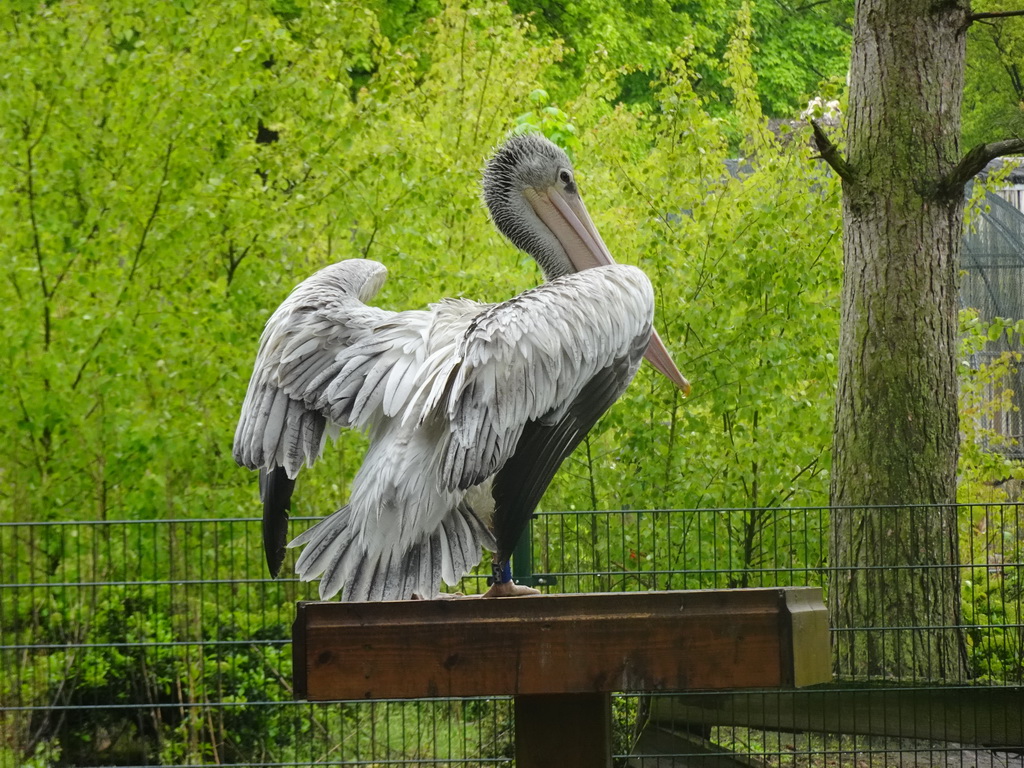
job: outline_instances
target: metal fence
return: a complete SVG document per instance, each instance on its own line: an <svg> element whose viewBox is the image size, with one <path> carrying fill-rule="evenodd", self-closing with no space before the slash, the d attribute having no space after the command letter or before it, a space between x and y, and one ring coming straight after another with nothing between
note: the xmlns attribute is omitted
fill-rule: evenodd
<svg viewBox="0 0 1024 768"><path fill-rule="evenodd" d="M196 765L263 766L352 765L478 766L513 763L513 708L508 698L405 701L307 703L292 701L290 635L295 600L315 599L315 585L265 577L258 519L209 519L100 522L7 523L0 530L0 766ZM959 506L960 619L954 627L860 626L833 630L833 651L876 637L935 630L956 632L963 640L967 678L952 685L915 675L855 678L840 667L838 681L825 689L616 697L616 764L638 766L856 766L905 765L1024 766L1024 555L1024 504ZM807 509L655 510L539 514L532 525L532 550L518 556L518 574L556 592L623 591L829 584L829 509ZM463 592L480 591L487 568L459 585Z"/></svg>

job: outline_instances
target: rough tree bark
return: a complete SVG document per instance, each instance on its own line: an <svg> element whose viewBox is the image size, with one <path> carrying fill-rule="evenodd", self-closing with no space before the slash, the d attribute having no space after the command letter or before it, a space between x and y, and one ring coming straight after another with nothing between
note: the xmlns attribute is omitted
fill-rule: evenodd
<svg viewBox="0 0 1024 768"><path fill-rule="evenodd" d="M963 184L990 159L1009 147L985 145L961 159L959 140L966 30L972 19L967 0L857 0L855 18L845 159L817 125L814 130L821 155L843 178L844 262L838 388L833 447L830 615L835 628L895 628L887 631L839 632L837 672L844 675L962 680L968 671L960 624L956 500L956 472L959 440L956 371L958 266L963 222ZM885 509L866 509L870 505L892 505Z"/></svg>

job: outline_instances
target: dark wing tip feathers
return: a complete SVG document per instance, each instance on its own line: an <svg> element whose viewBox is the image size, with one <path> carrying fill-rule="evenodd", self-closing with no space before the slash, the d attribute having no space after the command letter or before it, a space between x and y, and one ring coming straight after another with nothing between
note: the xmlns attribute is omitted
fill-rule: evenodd
<svg viewBox="0 0 1024 768"><path fill-rule="evenodd" d="M286 470L280 466L269 470L260 470L260 493L263 504L263 513L262 530L265 555L270 575L275 578L278 576L285 557L289 514L292 493L295 485L295 480L288 477Z"/></svg>
<svg viewBox="0 0 1024 768"><path fill-rule="evenodd" d="M649 334L642 334L635 339L629 351L592 377L560 421L549 423L542 419L527 423L513 454L495 476L492 493L496 503L493 522L498 559L507 559L521 536L549 484L562 463L582 441L599 419L619 397L633 377L647 346Z"/></svg>

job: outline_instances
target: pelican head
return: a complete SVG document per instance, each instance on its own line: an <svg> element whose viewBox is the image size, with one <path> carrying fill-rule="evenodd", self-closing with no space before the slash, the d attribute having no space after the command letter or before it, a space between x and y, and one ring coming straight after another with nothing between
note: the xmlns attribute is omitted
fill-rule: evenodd
<svg viewBox="0 0 1024 768"><path fill-rule="evenodd" d="M495 152L485 166L483 182L483 196L495 227L517 247L534 257L548 280L595 267L614 264L614 260L592 221L579 193L572 164L565 152L543 136L536 134L511 135ZM678 370L655 330L645 356L655 368L688 394L691 386Z"/></svg>

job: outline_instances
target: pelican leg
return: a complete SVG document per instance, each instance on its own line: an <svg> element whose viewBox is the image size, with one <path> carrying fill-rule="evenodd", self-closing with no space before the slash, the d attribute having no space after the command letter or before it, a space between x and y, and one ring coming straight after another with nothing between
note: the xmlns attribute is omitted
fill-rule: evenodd
<svg viewBox="0 0 1024 768"><path fill-rule="evenodd" d="M540 595L540 591L531 587L516 584L512 579L510 565L508 559L503 562L498 561L496 553L492 565L492 583L487 592L482 595L483 598L535 595Z"/></svg>

